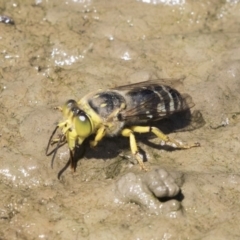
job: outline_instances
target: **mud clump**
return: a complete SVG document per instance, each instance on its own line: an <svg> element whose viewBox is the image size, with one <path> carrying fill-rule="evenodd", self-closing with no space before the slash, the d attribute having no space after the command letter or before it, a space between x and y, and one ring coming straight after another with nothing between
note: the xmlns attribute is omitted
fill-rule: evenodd
<svg viewBox="0 0 240 240"><path fill-rule="evenodd" d="M181 205L180 201L176 200L176 196L180 194L180 190L179 183L177 174L171 174L164 169L158 168L151 171L145 173L137 174L131 172L124 175L116 182L116 193L119 198L122 202L127 203L132 202L137 204L150 213L159 214L169 214L174 213L181 212Z"/></svg>

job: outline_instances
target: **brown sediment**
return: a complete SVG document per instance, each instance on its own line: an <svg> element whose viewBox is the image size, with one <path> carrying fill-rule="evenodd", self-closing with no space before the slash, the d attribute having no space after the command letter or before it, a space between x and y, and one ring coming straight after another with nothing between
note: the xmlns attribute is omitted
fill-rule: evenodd
<svg viewBox="0 0 240 240"><path fill-rule="evenodd" d="M67 1L44 1L37 3L29 0L19 4L0 3L3 15L10 16L14 21L14 25L0 23L0 43L1 47L0 70L0 183L1 198L0 211L0 235L2 239L35 239L39 238L58 239L112 239L239 239L239 200L240 196L239 157L240 144L239 137L239 100L240 54L239 13L240 7L238 1L165 1L176 4L148 4L141 1L84 1ZM206 122L205 126L190 132L170 133L171 137L187 142L201 142L201 147L188 150L163 150L157 138L141 139L139 146L146 153L149 168L160 167L170 171L181 172L184 180L181 187L182 216L176 218L153 214L133 203L121 204L114 202L114 192L112 188L119 177L130 172L139 173L139 167L131 165L127 156L131 156L127 139L121 138L104 139L96 149L87 149L85 157L78 162L76 173L66 170L59 181L57 177L58 170L67 162L69 154L66 146L59 149L53 171L50 166L51 160L44 155L49 137L57 122L62 120L61 114L52 108L63 104L68 98L77 100L91 91L157 78L181 78L185 76L183 83L185 91L191 95L196 106L202 113Z"/></svg>

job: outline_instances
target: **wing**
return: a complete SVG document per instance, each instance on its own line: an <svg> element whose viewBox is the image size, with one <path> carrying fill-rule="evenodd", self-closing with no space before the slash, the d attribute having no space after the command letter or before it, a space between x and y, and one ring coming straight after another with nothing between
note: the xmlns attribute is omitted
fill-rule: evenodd
<svg viewBox="0 0 240 240"><path fill-rule="evenodd" d="M169 86L162 83L164 81L152 81L148 81L140 83L129 85L124 86L115 88L125 96L127 105L126 109L122 110L119 114L119 120L125 121L130 123L133 122L141 122L156 121L169 116L174 113L186 110L194 106L192 99L188 94L181 94L174 88ZM173 83L173 80L170 81Z"/></svg>
<svg viewBox="0 0 240 240"><path fill-rule="evenodd" d="M181 77L183 78L162 78L153 80L149 80L141 82L125 85L121 86L117 86L117 87L111 89L114 90L127 91L132 90L136 88L143 87L147 87L151 85L165 85L169 86L173 88L177 88L178 89L183 87L183 82L185 78L186 77Z"/></svg>

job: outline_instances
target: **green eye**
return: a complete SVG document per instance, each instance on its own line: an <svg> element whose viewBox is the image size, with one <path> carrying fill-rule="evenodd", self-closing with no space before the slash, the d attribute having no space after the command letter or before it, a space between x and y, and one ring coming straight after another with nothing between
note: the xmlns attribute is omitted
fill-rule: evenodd
<svg viewBox="0 0 240 240"><path fill-rule="evenodd" d="M80 138L84 138L84 139L89 136L92 132L92 126L91 122L88 117L85 113L81 111L75 116L73 122L74 122L74 126L77 134Z"/></svg>

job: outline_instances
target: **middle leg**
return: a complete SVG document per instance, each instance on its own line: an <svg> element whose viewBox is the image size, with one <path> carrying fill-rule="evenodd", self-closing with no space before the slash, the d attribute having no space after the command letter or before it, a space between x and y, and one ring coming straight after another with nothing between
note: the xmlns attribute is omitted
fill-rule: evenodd
<svg viewBox="0 0 240 240"><path fill-rule="evenodd" d="M130 128L126 128L121 131L121 135L125 137L129 137L130 143L130 148L132 153L136 158L141 168L146 171L148 170L144 164L144 163L139 153L135 137L133 130L129 129Z"/></svg>

